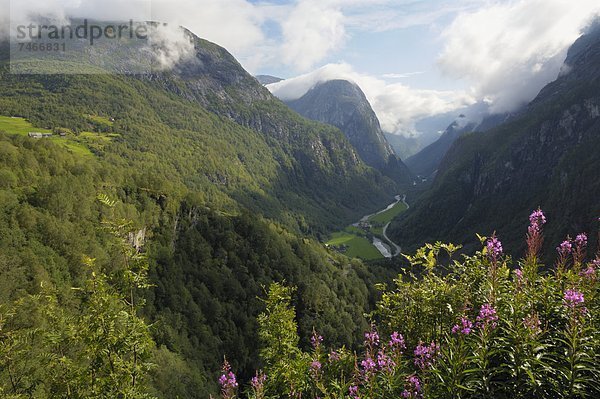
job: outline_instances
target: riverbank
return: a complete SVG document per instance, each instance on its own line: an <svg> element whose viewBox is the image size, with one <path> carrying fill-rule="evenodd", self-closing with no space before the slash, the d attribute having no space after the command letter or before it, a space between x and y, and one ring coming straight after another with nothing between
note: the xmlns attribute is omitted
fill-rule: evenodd
<svg viewBox="0 0 600 399"><path fill-rule="evenodd" d="M371 260L389 258L399 255L401 251L400 246L395 243L387 236L386 231L392 219L409 208L405 195L397 195L394 202L390 204L385 208L377 212L363 216L359 221L347 227L342 231L334 233L325 244L328 247L343 253L351 257L357 257L367 260Z"/></svg>

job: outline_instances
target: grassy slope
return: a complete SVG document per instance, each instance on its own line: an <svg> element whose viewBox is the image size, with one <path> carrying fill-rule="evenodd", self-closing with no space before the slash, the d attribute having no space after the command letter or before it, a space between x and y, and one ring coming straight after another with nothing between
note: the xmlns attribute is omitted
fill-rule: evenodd
<svg viewBox="0 0 600 399"><path fill-rule="evenodd" d="M98 134L91 132L82 132L79 139L71 137L61 137L55 134L53 137L41 139L42 140L49 140L57 144L65 147L74 153L80 155L91 156L92 154L89 147L84 144L86 141L92 148L99 141L106 143L111 139L105 136L99 136ZM5 131L6 133L27 136L29 132L52 133L52 130L35 127L25 119L17 117L0 116L0 131ZM35 140L39 139L31 139Z"/></svg>
<svg viewBox="0 0 600 399"><path fill-rule="evenodd" d="M384 225L391 221L395 217L407 209L406 205L402 202L398 202L391 208L385 211L375 215L370 218L369 217L369 221L373 223L379 223Z"/></svg>

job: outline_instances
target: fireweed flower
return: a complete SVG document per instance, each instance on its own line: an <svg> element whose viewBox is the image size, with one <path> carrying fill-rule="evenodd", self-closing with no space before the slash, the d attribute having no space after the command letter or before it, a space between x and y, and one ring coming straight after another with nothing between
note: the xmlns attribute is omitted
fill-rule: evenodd
<svg viewBox="0 0 600 399"><path fill-rule="evenodd" d="M392 370L396 365L396 363L382 350L380 350L377 355L377 365L380 370L384 371L391 372Z"/></svg>
<svg viewBox="0 0 600 399"><path fill-rule="evenodd" d="M502 255L503 251L503 248L501 243L494 234L490 239L489 238L486 245L488 256L492 261L492 262L496 262L498 258Z"/></svg>
<svg viewBox="0 0 600 399"><path fill-rule="evenodd" d="M422 398L421 389L422 391L421 382L416 375L411 375L413 376L408 377L406 385L404 391L400 394L404 398Z"/></svg>
<svg viewBox="0 0 600 399"><path fill-rule="evenodd" d="M476 319L477 323L476 322L477 327L484 328L490 326L493 330L497 325L498 317L495 310L492 305L488 304L484 304L481 308L479 314Z"/></svg>
<svg viewBox="0 0 600 399"><path fill-rule="evenodd" d="M261 373L257 372L256 376L254 376L251 380L251 386L256 390L262 389L266 380L266 375Z"/></svg>
<svg viewBox="0 0 600 399"><path fill-rule="evenodd" d="M571 308L574 308L584 303L584 297L583 293L573 289L570 289L565 291L563 300L565 305Z"/></svg>
<svg viewBox="0 0 600 399"><path fill-rule="evenodd" d="M591 264L589 264L587 268L580 273L581 276L586 278L588 279L592 279L594 278L596 274L596 270L594 266Z"/></svg>
<svg viewBox="0 0 600 399"><path fill-rule="evenodd" d="M323 337L322 336L317 334L316 331L313 330L313 332L311 338L311 343L314 349L316 349L320 346L323 341Z"/></svg>
<svg viewBox="0 0 600 399"><path fill-rule="evenodd" d="M523 323L525 327L529 330L532 335L537 335L542 332L541 331L541 322L538 315L534 313L535 314L529 315L523 319Z"/></svg>
<svg viewBox="0 0 600 399"><path fill-rule="evenodd" d="M255 393L255 397L259 398L263 397L264 389L264 384L266 381L266 375L261 372L257 372L255 376L251 379L251 386Z"/></svg>
<svg viewBox="0 0 600 399"><path fill-rule="evenodd" d="M560 256L567 257L572 251L572 245L571 241L569 237L567 237L567 239L560 244L556 249Z"/></svg>
<svg viewBox="0 0 600 399"><path fill-rule="evenodd" d="M414 351L415 358L414 362L417 367L423 370L432 366L436 356L439 350L439 346L432 341L429 346L424 345L421 341Z"/></svg>
<svg viewBox="0 0 600 399"><path fill-rule="evenodd" d="M366 380L368 380L371 370L375 366L375 362L373 361L373 357L375 357L375 353L379 344L379 335L375 329L375 325L371 325L371 330L365 333L365 345L366 351L365 360L362 361L361 364L363 368L364 375Z"/></svg>
<svg viewBox="0 0 600 399"><path fill-rule="evenodd" d="M468 318L462 316L460 324L461 325L457 324L452 327L452 332L453 334L457 334L459 333L464 335L468 335L470 334L472 330L473 324Z"/></svg>
<svg viewBox="0 0 600 399"><path fill-rule="evenodd" d="M221 391L223 398L228 399L235 397L235 390L238 386L235 374L231 370L231 366L225 359L222 368L223 374L219 377L218 382L221 387Z"/></svg>
<svg viewBox="0 0 600 399"><path fill-rule="evenodd" d="M520 269L515 269L514 272L517 279L517 283L521 284L523 280L523 271Z"/></svg>
<svg viewBox="0 0 600 399"><path fill-rule="evenodd" d="M536 211L532 212L532 213L529 218L531 226L532 225L537 225L540 227L544 224L546 223L546 218L543 212L539 207Z"/></svg>
<svg viewBox="0 0 600 399"><path fill-rule="evenodd" d="M587 246L587 241L588 239L586 234L584 233L580 233L582 234L578 234L575 239L575 244L578 246L584 247Z"/></svg>
<svg viewBox="0 0 600 399"><path fill-rule="evenodd" d="M400 334L397 332L393 332L390 337L390 341L388 343L388 347L395 351L396 352L401 352L406 348L405 343L404 337Z"/></svg>
<svg viewBox="0 0 600 399"><path fill-rule="evenodd" d="M349 394L350 398L355 399L360 399L360 397L358 393L358 386L354 385L351 385L349 388Z"/></svg>
<svg viewBox="0 0 600 399"><path fill-rule="evenodd" d="M546 222L546 218L542 210L539 207L537 211L533 211L529 217L530 224L528 228L527 238L528 254L527 254L529 258L533 258L537 256L542 245L543 241L542 231L542 227Z"/></svg>
<svg viewBox="0 0 600 399"><path fill-rule="evenodd" d="M373 374L374 375L377 370L377 365L373 359L370 356L361 361L361 375L365 382L369 381L369 380Z"/></svg>
<svg viewBox="0 0 600 399"><path fill-rule="evenodd" d="M573 252L574 264L578 265L582 263L584 259L586 251L588 239L586 233L581 233L576 236L574 241L575 245L575 248Z"/></svg>
<svg viewBox="0 0 600 399"><path fill-rule="evenodd" d="M330 363L336 362L340 360L340 356L335 350L331 351L328 357Z"/></svg>
<svg viewBox="0 0 600 399"><path fill-rule="evenodd" d="M310 365L310 372L313 377L317 378L321 369L322 365L321 364L318 360L313 360Z"/></svg>
<svg viewBox="0 0 600 399"><path fill-rule="evenodd" d="M377 347L379 344L379 336L374 326L372 326L371 331L366 332L364 336L365 336L365 346L372 348Z"/></svg>

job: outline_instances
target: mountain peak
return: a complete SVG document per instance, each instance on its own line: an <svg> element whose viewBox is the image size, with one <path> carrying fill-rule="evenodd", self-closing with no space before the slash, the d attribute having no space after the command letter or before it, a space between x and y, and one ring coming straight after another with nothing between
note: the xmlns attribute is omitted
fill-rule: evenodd
<svg viewBox="0 0 600 399"><path fill-rule="evenodd" d="M330 124L340 129L346 136L365 162L397 181L408 182L409 171L396 155L382 132L379 121L364 93L358 85L347 80L336 79L320 83L311 88L305 95L298 99L286 102L290 107L300 114L310 119Z"/></svg>

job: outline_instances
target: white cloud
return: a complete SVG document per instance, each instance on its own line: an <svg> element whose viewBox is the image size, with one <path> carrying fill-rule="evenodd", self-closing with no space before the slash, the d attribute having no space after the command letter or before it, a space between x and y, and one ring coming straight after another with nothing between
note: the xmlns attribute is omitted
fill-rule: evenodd
<svg viewBox="0 0 600 399"><path fill-rule="evenodd" d="M15 26L22 25L37 24L41 22L55 25L68 24L68 18L82 18L102 20L123 21L131 20L136 21L154 21L153 12L158 10L151 7L153 5L157 6L160 13L160 1L136 0L124 2L117 0L106 0L102 2L90 0L47 0L43 2L36 0L12 0L10 4L10 22L13 27L11 31L15 34ZM159 24L149 30L149 45L141 50L146 51L152 59L152 65L160 69L168 69L183 58L191 56L194 50L193 45L175 22L167 25ZM165 17L164 21L170 21L166 12L161 12Z"/></svg>
<svg viewBox="0 0 600 399"><path fill-rule="evenodd" d="M260 25L264 18L261 14L260 7L256 6L245 0L152 0L152 12L154 20L180 25L189 29L194 33L203 38L216 43L235 53L256 46L266 39Z"/></svg>
<svg viewBox="0 0 600 399"><path fill-rule="evenodd" d="M474 102L474 100L468 93L462 92L427 90L417 90L399 83L388 84L381 79L356 72L349 64L342 63L338 64L329 64L312 72L276 83L267 86L272 93L283 100L297 99L319 83L334 79L344 79L359 84L377 115L384 131L407 135L414 134L414 121L420 118L454 110Z"/></svg>
<svg viewBox="0 0 600 399"><path fill-rule="evenodd" d="M415 71L417 72L397 73L389 73L381 75L382 78L389 79L404 79L417 75L423 74L425 72L423 71Z"/></svg>
<svg viewBox="0 0 600 399"><path fill-rule="evenodd" d="M474 86L474 93L479 98L485 98L492 103L491 108L492 112L502 112L509 111L531 100L543 86L557 77L569 47L580 34L592 15L600 10L600 3L596 0L577 0L576 5L572 1L558 0L520 0L500 3L496 1L478 11L461 14L447 27L442 36L446 46L437 63L444 72L454 77L468 79Z"/></svg>
<svg viewBox="0 0 600 399"><path fill-rule="evenodd" d="M343 44L346 34L344 23L344 16L339 5L323 0L301 0L292 11L289 16L282 24L283 37L282 52L282 59L285 64L293 66L296 70L305 71L326 57L330 52Z"/></svg>
<svg viewBox="0 0 600 399"><path fill-rule="evenodd" d="M150 30L150 43L152 55L154 62L154 67L160 70L168 70L172 68L179 62L183 60L191 60L195 55L194 50L195 50L193 42L186 37L183 30L177 25L159 25Z"/></svg>

